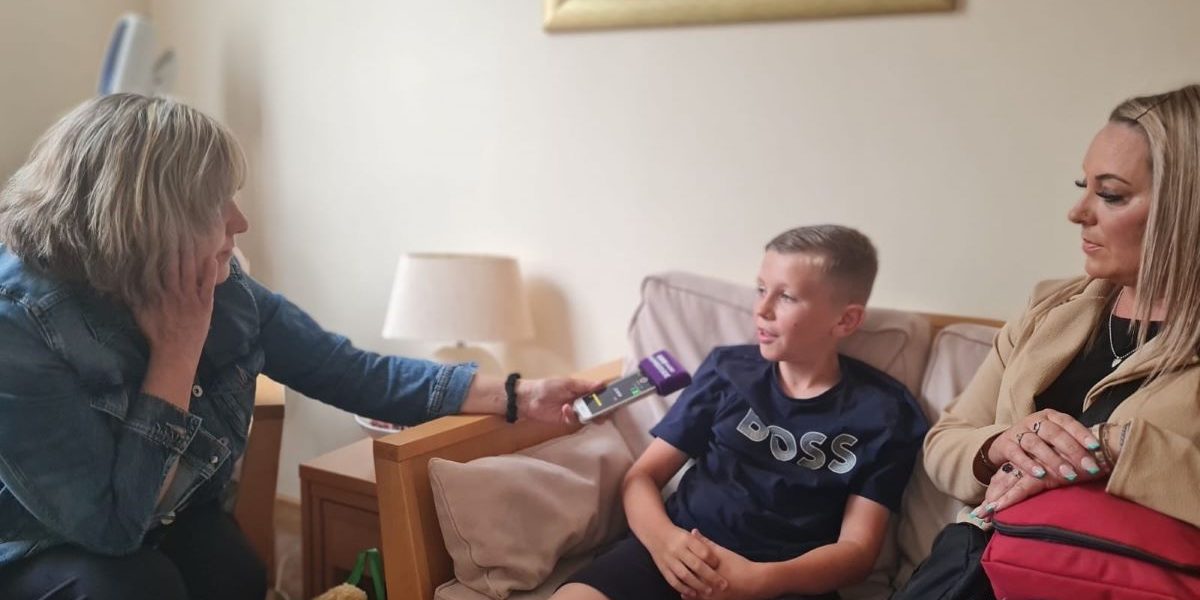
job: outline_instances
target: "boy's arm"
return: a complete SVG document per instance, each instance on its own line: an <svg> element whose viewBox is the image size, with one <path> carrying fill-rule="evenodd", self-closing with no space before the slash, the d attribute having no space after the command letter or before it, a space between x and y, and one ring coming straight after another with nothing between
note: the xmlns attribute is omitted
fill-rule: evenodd
<svg viewBox="0 0 1200 600"><path fill-rule="evenodd" d="M667 515L660 491L689 459L686 454L665 441L656 438L628 471L623 482L623 501L628 522L634 534L650 553L663 576L675 589L688 598L725 588L727 584L715 570L719 564L715 553L705 544L674 524Z"/></svg>
<svg viewBox="0 0 1200 600"><path fill-rule="evenodd" d="M677 528L669 519L662 499L661 490L689 459L686 454L662 440L655 438L626 474L623 481L623 501L627 519L631 529L642 543L649 549L668 532Z"/></svg>
<svg viewBox="0 0 1200 600"><path fill-rule="evenodd" d="M815 549L791 560L771 563L761 563L761 591L758 597L771 598L789 594L814 594L825 593L862 580L870 573L879 554L885 537L890 511L884 505L860 496L852 495L848 498L838 541Z"/></svg>

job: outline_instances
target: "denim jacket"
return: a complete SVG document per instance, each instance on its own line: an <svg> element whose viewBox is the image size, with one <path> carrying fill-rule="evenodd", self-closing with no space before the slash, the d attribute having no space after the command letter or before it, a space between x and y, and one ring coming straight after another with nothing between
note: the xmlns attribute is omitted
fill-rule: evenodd
<svg viewBox="0 0 1200 600"><path fill-rule="evenodd" d="M218 499L231 477L233 465L245 450L257 375L261 373L305 395L361 415L406 425L459 411L475 371L474 365L447 366L357 350L346 338L323 330L310 316L282 296L271 292L232 264L230 277L216 288L212 321L187 412L140 391L149 358L148 347L129 310L87 289L59 282L28 267L0 244L0 566L57 544L70 543L107 556L137 551L149 530L172 521L176 513L191 504ZM160 502L159 493L173 465L177 474Z"/></svg>

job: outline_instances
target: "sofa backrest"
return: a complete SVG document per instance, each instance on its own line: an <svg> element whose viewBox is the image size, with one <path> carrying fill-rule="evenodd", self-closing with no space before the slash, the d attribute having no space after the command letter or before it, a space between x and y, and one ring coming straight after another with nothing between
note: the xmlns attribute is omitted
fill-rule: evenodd
<svg viewBox="0 0 1200 600"><path fill-rule="evenodd" d="M939 416L964 389L991 349L998 329L992 326L966 323L948 325L938 333L933 342L926 371L921 388L920 403L930 423L935 422ZM928 554L934 538L946 524L954 521L963 504L939 491L919 463L905 491L901 519L898 525L897 539L900 553L900 563L895 582L900 586L906 581L917 564Z"/></svg>
<svg viewBox="0 0 1200 600"><path fill-rule="evenodd" d="M749 285L740 285L689 273L672 272L648 276L642 283L642 300L629 325L625 372L631 371L638 359L663 348L677 357L685 368L694 371L714 346L755 342L753 310L757 292ZM986 326L958 324L947 327L938 337L940 350L931 354L931 326L928 319L917 313L870 307L861 330L845 340L840 350L893 376L912 391L931 423L968 381L986 353L978 341L986 338L987 349L995 329ZM926 555L933 536L952 518L957 504L936 490L918 463L906 494L903 511L866 585L841 591L844 599L884 597L893 578L906 579L913 565ZM652 397L638 402L614 414L613 421L636 457L651 441L649 431L677 398L677 394L664 398Z"/></svg>

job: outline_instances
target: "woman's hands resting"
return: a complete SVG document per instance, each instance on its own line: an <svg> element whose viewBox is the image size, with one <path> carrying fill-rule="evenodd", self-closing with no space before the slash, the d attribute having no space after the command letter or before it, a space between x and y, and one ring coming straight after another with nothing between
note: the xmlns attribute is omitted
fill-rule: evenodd
<svg viewBox="0 0 1200 600"><path fill-rule="evenodd" d="M994 513L1038 493L1058 487L1107 477L1112 465L1101 464L1094 453L1101 449L1100 441L1091 431L1069 415L1050 409L1034 412L994 438L986 454L989 462L1000 467L990 479L985 501L971 513L982 519L988 519Z"/></svg>

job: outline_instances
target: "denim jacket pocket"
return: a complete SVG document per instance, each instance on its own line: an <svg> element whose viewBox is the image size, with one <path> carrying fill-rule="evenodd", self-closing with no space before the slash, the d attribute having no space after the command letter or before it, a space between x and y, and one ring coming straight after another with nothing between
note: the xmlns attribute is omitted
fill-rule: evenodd
<svg viewBox="0 0 1200 600"><path fill-rule="evenodd" d="M213 406L196 407L197 411L206 416L207 427L215 433L236 440L237 448L243 446L247 436L253 412L257 373L261 370L263 360L261 350L248 354L226 365L218 370L204 393L203 401ZM224 427L213 422L218 419Z"/></svg>

